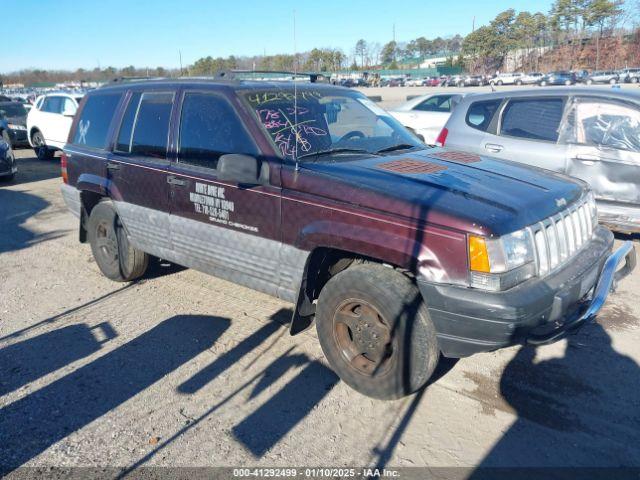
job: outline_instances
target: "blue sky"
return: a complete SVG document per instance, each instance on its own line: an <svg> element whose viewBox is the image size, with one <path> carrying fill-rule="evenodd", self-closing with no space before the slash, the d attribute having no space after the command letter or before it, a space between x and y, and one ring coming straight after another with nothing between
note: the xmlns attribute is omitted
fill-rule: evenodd
<svg viewBox="0 0 640 480"><path fill-rule="evenodd" d="M293 51L293 10L296 10L298 52L318 46L340 48L350 56L356 41L361 38L382 44L390 40L395 22L397 41L405 41L421 36L432 38L471 31L474 15L478 26L487 23L498 13L506 9L548 11L552 0L441 0L324 0L315 2L283 0L275 2L252 0L221 1L175 0L11 0L2 0L2 12L10 13L11 21L3 22L5 45L0 54L0 73L31 67L67 69L134 65L139 67L150 66L178 67L180 49L185 66L206 55L219 56L289 53Z"/></svg>

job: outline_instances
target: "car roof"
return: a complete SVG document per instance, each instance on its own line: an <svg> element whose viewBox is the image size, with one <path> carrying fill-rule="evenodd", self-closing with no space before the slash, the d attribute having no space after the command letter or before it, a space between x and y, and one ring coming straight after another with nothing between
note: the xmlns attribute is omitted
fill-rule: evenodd
<svg viewBox="0 0 640 480"><path fill-rule="evenodd" d="M468 102L471 97L473 101L510 98L561 96L581 96L604 97L640 102L640 91L625 89L605 87L574 87L564 86L562 87L547 87L543 88L510 90L487 93L478 93L464 99L463 102Z"/></svg>

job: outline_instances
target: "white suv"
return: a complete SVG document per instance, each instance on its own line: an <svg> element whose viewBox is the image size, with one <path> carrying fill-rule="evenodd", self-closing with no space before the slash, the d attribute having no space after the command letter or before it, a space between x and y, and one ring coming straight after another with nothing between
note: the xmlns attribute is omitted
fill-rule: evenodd
<svg viewBox="0 0 640 480"><path fill-rule="evenodd" d="M502 86L500 85L514 85L518 83L518 81L522 79L524 75L521 73L500 73L492 78L489 83L492 85Z"/></svg>
<svg viewBox="0 0 640 480"><path fill-rule="evenodd" d="M64 93L51 93L37 98L33 107L29 112L27 118L27 127L29 142L36 152L39 159L51 159L57 149L62 149L66 142L72 122L82 96L78 94Z"/></svg>

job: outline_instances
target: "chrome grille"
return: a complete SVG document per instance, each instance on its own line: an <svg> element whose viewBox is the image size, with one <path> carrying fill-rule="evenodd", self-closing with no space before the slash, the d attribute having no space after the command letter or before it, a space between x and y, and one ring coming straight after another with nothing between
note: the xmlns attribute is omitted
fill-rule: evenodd
<svg viewBox="0 0 640 480"><path fill-rule="evenodd" d="M597 223L595 219L595 210L591 208L586 199L584 199L561 212L530 227L531 233L534 240L537 270L539 275L543 276L566 264L592 237Z"/></svg>

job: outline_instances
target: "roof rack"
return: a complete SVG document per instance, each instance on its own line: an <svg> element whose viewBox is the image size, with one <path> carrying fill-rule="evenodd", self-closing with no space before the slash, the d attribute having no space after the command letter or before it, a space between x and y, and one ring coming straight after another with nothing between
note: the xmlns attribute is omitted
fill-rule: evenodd
<svg viewBox="0 0 640 480"><path fill-rule="evenodd" d="M104 86L133 82L148 81L171 80L212 80L237 81L251 79L246 77L254 75L284 75L294 77L308 77L311 83L324 82L328 82L329 78L324 73L282 71L266 70L222 70L217 72L212 76L191 76L169 77L130 76L124 76L116 77L108 81Z"/></svg>
<svg viewBox="0 0 640 480"><path fill-rule="evenodd" d="M214 79L237 80L242 80L241 76L244 75L267 74L272 75L285 75L294 77L298 76L303 77L309 77L310 84L324 81L328 81L328 77L322 73L304 72L281 71L267 70L220 70L214 74Z"/></svg>
<svg viewBox="0 0 640 480"><path fill-rule="evenodd" d="M119 76L121 77L116 77L108 81L107 84L123 83L130 82L149 80L149 81L154 80L161 80L167 77L159 77L137 76Z"/></svg>

